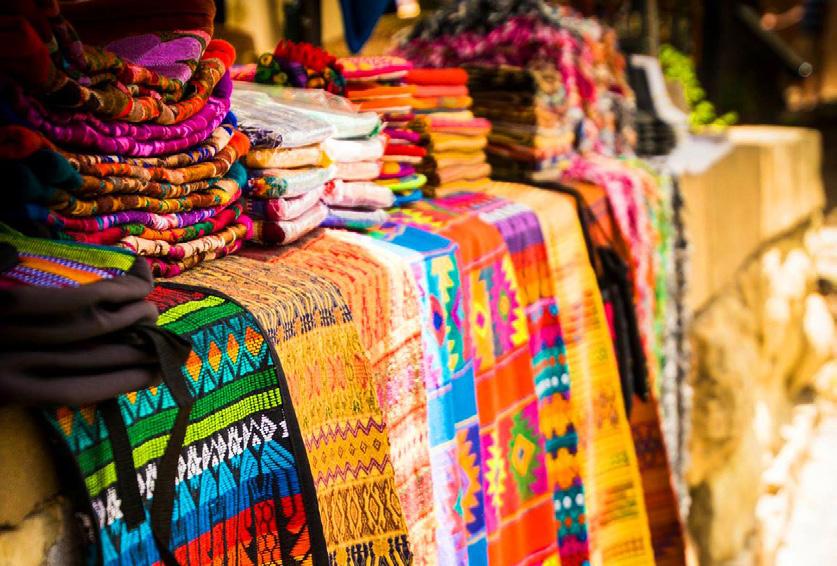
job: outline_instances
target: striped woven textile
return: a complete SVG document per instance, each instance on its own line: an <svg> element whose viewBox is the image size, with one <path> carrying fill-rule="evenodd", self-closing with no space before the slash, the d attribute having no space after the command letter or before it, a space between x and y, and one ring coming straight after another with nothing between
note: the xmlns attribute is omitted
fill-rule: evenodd
<svg viewBox="0 0 837 566"><path fill-rule="evenodd" d="M119 396L117 422L99 406L57 408L47 416L75 462L89 499L104 564L158 564L168 556L183 564L238 564L251 563L316 564L327 558L311 472L306 461L299 426L289 400L286 378L269 342L256 319L240 305L221 293L202 288L160 285L148 297L160 310L158 325L190 340L194 348L181 372L193 401L191 411L180 412L174 392L165 384ZM168 544L161 544L155 516L168 491ZM188 416L181 448L172 453L171 447L183 413Z"/></svg>

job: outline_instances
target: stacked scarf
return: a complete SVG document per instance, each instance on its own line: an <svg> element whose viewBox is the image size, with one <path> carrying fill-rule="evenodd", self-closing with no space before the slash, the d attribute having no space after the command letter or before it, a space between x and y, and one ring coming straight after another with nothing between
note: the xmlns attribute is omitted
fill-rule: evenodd
<svg viewBox="0 0 837 566"><path fill-rule="evenodd" d="M4 212L10 221L51 237L122 247L146 259L156 276L173 276L201 262L237 251L253 230L239 200L246 175L236 161L249 151L250 141L236 129L233 117L227 119L232 85L227 70L236 54L228 43L212 39L205 25L204 11L213 9L205 3L192 6L198 29L182 31L171 20L150 19L147 29L137 25L128 37L100 36L107 48L83 44L56 4L20 1L3 18L18 22L5 33L18 34L24 58L0 60L4 72L15 80L9 87L8 117L25 125L52 142L31 147L27 154L1 164L17 185L15 203ZM25 65L38 65L37 71Z"/></svg>
<svg viewBox="0 0 837 566"><path fill-rule="evenodd" d="M606 154L630 153L634 135L631 127L632 95L625 79L624 60L617 52L614 33L595 22L578 18L570 8L552 6L536 0L524 0L485 8L479 0L450 5L419 23L398 51L417 65L433 67L467 66L471 79L470 93L474 100L474 112L491 120L493 126L487 150L494 170L499 176L518 178L556 178L571 153L593 151Z"/></svg>
<svg viewBox="0 0 837 566"><path fill-rule="evenodd" d="M413 107L415 87L406 84L405 79L412 65L403 58L391 56L357 56L340 59L347 85L347 97L361 109L378 112L384 122L387 141L381 160L382 164L376 183L396 193L395 204L402 205L422 197L422 188L427 182L427 177L418 171L418 166L426 156L427 150L419 144L420 137L407 126L415 116Z"/></svg>
<svg viewBox="0 0 837 566"><path fill-rule="evenodd" d="M335 128L326 122L282 105L263 92L252 90L244 90L233 95L233 107L239 117L241 127L250 137L254 147L245 158L248 174L245 203L248 212L254 219L254 240L264 244L286 244L294 241L321 225L326 216L326 209L320 202L326 183L332 179L334 172L324 161L322 144L335 133Z"/></svg>
<svg viewBox="0 0 837 566"><path fill-rule="evenodd" d="M472 103L467 84L469 75L462 69L451 68L447 69L412 69L405 80L414 87L413 100L416 116L410 125L411 129L421 135L421 146L426 148L427 154L418 166L418 171L429 179L424 189L426 195L433 196L437 189L477 189L486 185L492 168L486 161L485 148L492 124L484 118L476 118L470 110Z"/></svg>

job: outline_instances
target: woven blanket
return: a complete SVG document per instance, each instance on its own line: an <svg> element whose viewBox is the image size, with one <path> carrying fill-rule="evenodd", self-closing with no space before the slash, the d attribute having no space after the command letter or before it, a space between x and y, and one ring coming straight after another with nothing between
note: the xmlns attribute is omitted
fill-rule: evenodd
<svg viewBox="0 0 837 566"><path fill-rule="evenodd" d="M130 236L148 240L160 241L175 244L179 242L187 242L217 232L235 222L243 212L243 206L240 200L223 209L205 209L212 214L191 224L163 229L150 228L142 223L126 223L107 228L87 231L65 230L56 231L60 237L82 242L107 245L113 245Z"/></svg>
<svg viewBox="0 0 837 566"><path fill-rule="evenodd" d="M338 63L342 66L343 74L348 82L355 81L385 80L403 77L412 66L410 62L400 57L384 55L364 56L346 57L338 59Z"/></svg>
<svg viewBox="0 0 837 566"><path fill-rule="evenodd" d="M246 137L237 130L228 131L229 125L217 129L218 135L213 134L209 141L216 141L218 145L206 143L199 148L200 152L214 152L210 158L183 166L174 166L168 165L154 166L149 163L132 163L124 161L108 162L106 156L96 155L65 155L71 164L85 176L103 179L112 183L118 182L113 177L124 177L133 178L143 181L163 181L174 185L223 176L228 172L232 164L249 151L250 144ZM187 159L197 151L160 160L169 162ZM103 191L104 187L93 188ZM135 189L130 192L142 192Z"/></svg>
<svg viewBox="0 0 837 566"><path fill-rule="evenodd" d="M199 252L182 259L172 259L160 257L145 257L145 259L150 266L154 277L173 277L181 274L201 264L233 254L239 251L242 247L245 241L245 237L234 237L229 239L230 243L222 247ZM245 225L242 229L239 225L238 229L243 232L249 229L249 225Z"/></svg>
<svg viewBox="0 0 837 566"><path fill-rule="evenodd" d="M274 264L237 257L231 257L183 275L181 281L195 283L206 282L231 294L249 308L276 343L300 425L315 483L330 563L342 566L408 565L411 559L404 520L396 490L387 431L377 398L372 370L354 325L351 312L337 287L327 280L300 269L279 263Z"/></svg>
<svg viewBox="0 0 837 566"><path fill-rule="evenodd" d="M131 157L119 154L110 155L75 153L64 150L64 155L74 165L78 163L79 167L107 163L122 163L152 168L159 167L169 168L184 167L202 162L211 159L231 141L235 128L232 124L224 123L219 126L204 140L190 150L157 157Z"/></svg>
<svg viewBox="0 0 837 566"><path fill-rule="evenodd" d="M573 199L565 195L509 183L492 183L486 192L530 206L538 216L544 236L556 300L560 307L559 318L566 343L572 395L573 421L577 429L592 564L653 564L654 556L636 452L625 412L614 352L596 279L591 265Z"/></svg>
<svg viewBox="0 0 837 566"><path fill-rule="evenodd" d="M377 136L372 138L356 140L342 140L332 139L326 140L323 144L323 150L331 161L338 162L374 161L379 159L383 156L386 145L386 137L382 136Z"/></svg>
<svg viewBox="0 0 837 566"><path fill-rule="evenodd" d="M539 401L541 431L546 439L547 476L553 500L561 565L584 565L589 559L583 487L577 458L578 442L570 401L570 378L565 345L558 315L558 307L554 295L554 288L547 258L547 252L539 220L531 209L519 204L483 194L462 193L438 199L437 203L449 209L477 212L482 220L495 226L500 232L509 249L521 288L520 293L525 303L530 339L529 347L533 363L535 387Z"/></svg>
<svg viewBox="0 0 837 566"><path fill-rule="evenodd" d="M231 166L228 176L214 181L209 188L189 193L183 196L168 198L160 198L137 194L105 194L87 199L81 198L61 189L56 189L50 200L50 208L68 216L88 216L130 210L141 210L157 213L171 213L226 205L238 199L241 194L241 187L246 181L246 174L241 164L235 163Z"/></svg>
<svg viewBox="0 0 837 566"><path fill-rule="evenodd" d="M422 174L414 174L406 177L394 179L382 179L375 182L379 185L385 187L391 191L399 192L410 191L422 188L427 182L427 177Z"/></svg>
<svg viewBox="0 0 837 566"><path fill-rule="evenodd" d="M352 312L363 345L370 358L375 386L390 436L391 454L397 489L416 563L435 564L435 522L427 429L427 405L421 361L421 327L418 291L410 268L397 256L370 246L369 238L341 231L324 231L274 253L259 252L259 259L292 265L333 282L340 290Z"/></svg>
<svg viewBox="0 0 837 566"><path fill-rule="evenodd" d="M457 244L441 236L404 224L389 224L372 234L383 243L391 243L396 251L407 253L414 265L415 277L424 298L424 359L430 442L435 514L439 526L436 538L439 565L469 564L467 519L475 533L483 529L481 486L478 470L475 477L463 475L461 461L472 467L480 458L474 389L473 346L469 339L458 248ZM486 555L484 545L480 554L469 553L485 561Z"/></svg>
<svg viewBox="0 0 837 566"><path fill-rule="evenodd" d="M433 229L458 243L462 259L462 277L468 293L466 301L469 328L475 350L475 392L478 410L480 458L462 471L469 478L481 477L481 494L474 489L474 497L483 496L482 517L469 523L469 558L480 564L487 558L490 563L539 562L558 555L551 491L547 484L543 437L540 433L539 409L535 392L526 316L511 258L499 232L472 214L463 214L423 201L396 214L395 221ZM484 522L486 539L475 539L473 527L480 521Z"/></svg>
<svg viewBox="0 0 837 566"><path fill-rule="evenodd" d="M310 564L327 560L312 477L284 374L271 345L257 320L237 303L219 293L200 288L158 285L149 298L160 310L158 325L190 340L193 350L181 371L184 388L193 402L191 410L178 410L179 395L165 384L119 396L112 405L57 409L47 415L74 464L89 501L85 514L93 527L104 564L159 564L161 557L154 535L169 539L165 547L179 563L241 563L247 561L280 561L284 564ZM150 527L161 516L164 529Z"/></svg>
<svg viewBox="0 0 837 566"><path fill-rule="evenodd" d="M639 462L656 561L660 564L677 564L682 562L684 554L683 526L679 514L679 507L672 484L672 469L667 451L668 438L664 435L656 387L652 387L647 400L633 395L630 423ZM626 262L631 262L631 253L640 252L628 246L624 233L619 229L607 188L576 183L573 186L581 190L593 213L596 225L591 230L594 241L610 243ZM661 214L660 210L661 204L648 206L649 222ZM665 243L665 239L655 231L645 235L660 247ZM667 285L667 275L664 271L656 274L661 281L655 281L656 285ZM645 338L650 346L655 345L661 338L654 336ZM655 307L663 310L654 317L666 317L665 306L655 303ZM657 368L652 368L652 375L659 375L661 364L658 358ZM667 291L658 292L654 288L655 298L661 295L664 299ZM656 264L656 257L649 259ZM674 446L678 443L675 437ZM661 223L665 220L658 218Z"/></svg>

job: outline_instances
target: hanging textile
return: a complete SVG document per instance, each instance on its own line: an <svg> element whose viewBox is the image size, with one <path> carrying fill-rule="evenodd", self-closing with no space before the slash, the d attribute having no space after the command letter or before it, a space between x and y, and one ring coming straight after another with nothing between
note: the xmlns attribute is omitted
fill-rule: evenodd
<svg viewBox="0 0 837 566"><path fill-rule="evenodd" d="M177 281L194 284L209 284L228 293L248 308L261 323L276 347L286 373L291 399L296 410L315 485L330 563L340 565L356 564L405 566L412 561L406 526L396 490L387 430L376 394L372 370L354 325L352 315L338 288L327 280L294 267L232 256L225 261L208 264L196 271L183 274Z"/></svg>

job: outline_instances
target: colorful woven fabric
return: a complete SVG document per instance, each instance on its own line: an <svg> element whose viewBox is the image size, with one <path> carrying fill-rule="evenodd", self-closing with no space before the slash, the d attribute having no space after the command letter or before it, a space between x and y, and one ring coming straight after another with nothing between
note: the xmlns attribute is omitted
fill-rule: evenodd
<svg viewBox="0 0 837 566"><path fill-rule="evenodd" d="M535 388L539 401L540 427L545 437L547 476L552 494L561 564L582 566L589 560L584 494L577 457L578 437L572 422L569 369L567 365L566 349L560 324L551 273L547 259L547 252L539 220L532 210L522 205L481 194L463 193L439 199L438 203L450 209L478 212L481 219L497 227L508 246L521 287L521 296L524 297L530 337L530 350L534 370Z"/></svg>
<svg viewBox="0 0 837 566"><path fill-rule="evenodd" d="M389 214L384 210L360 210L348 208L329 207L327 216L322 225L326 227L337 228L343 228L359 230L364 230L379 227L389 220Z"/></svg>
<svg viewBox="0 0 837 566"><path fill-rule="evenodd" d="M252 235L252 222L248 216L239 216L231 221L229 225L221 227L216 231L189 241L170 243L164 240L156 240L130 235L125 237L119 242L119 246L130 250L140 256L151 256L163 258L170 260L181 261L198 255L230 248L235 242L249 239ZM228 212L234 212L233 208Z"/></svg>
<svg viewBox="0 0 837 566"><path fill-rule="evenodd" d="M218 127L204 140L188 151L155 157L135 158L120 154L112 155L76 153L64 151L63 154L75 168L83 172L99 171L98 166L106 164L124 164L146 168L153 170L161 169L184 168L211 160L230 143L235 135L235 127L231 124L223 124ZM247 152L242 151L242 145L236 150L239 155Z"/></svg>
<svg viewBox="0 0 837 566"><path fill-rule="evenodd" d="M34 286L63 287L72 287L122 275L127 272L137 259L129 252L113 248L73 244L26 237L0 222L0 243L11 245L17 250L18 260L16 265L3 272L4 285L23 284Z"/></svg>
<svg viewBox="0 0 837 566"><path fill-rule="evenodd" d="M422 85L416 86L413 96L415 98L430 98L443 97L447 98L452 97L467 97L469 91L467 85Z"/></svg>
<svg viewBox="0 0 837 566"><path fill-rule="evenodd" d="M198 288L158 285L148 298L160 309L159 326L189 339L194 350L181 370L185 389L193 401L191 411L179 410L175 395L167 384L119 396L115 403L117 422L125 423L120 436L102 407L60 408L47 414L58 437L62 439L77 465L95 516L87 518L98 527L101 555L105 564L157 564L161 559L150 524L161 498L171 497L169 548L179 564L251 559L288 564L314 564L327 560L312 476L282 369L256 318L223 294ZM185 433L181 449L171 452L173 431L183 426Z"/></svg>
<svg viewBox="0 0 837 566"><path fill-rule="evenodd" d="M625 413L617 367L603 306L572 197L516 184L494 183L488 187L488 193L525 204L533 209L541 222L556 299L560 307L559 317L566 344L572 395L573 422L578 432L581 472L585 493L586 513L592 564L653 564L654 559L641 477L633 440Z"/></svg>
<svg viewBox="0 0 837 566"><path fill-rule="evenodd" d="M463 279L469 291L468 318L475 349L475 386L478 411L481 465L463 472L471 477L481 475L485 539L473 537L474 520L469 525L469 560L473 557L473 563L502 563L539 562L557 557L557 543L551 492L547 484L543 437L540 433L538 402L535 393L526 317L511 258L499 232L472 214L463 215L424 201L395 215L395 221L430 227L459 244L463 262Z"/></svg>
<svg viewBox="0 0 837 566"><path fill-rule="evenodd" d="M293 242L320 226L329 214L328 208L321 203L317 203L312 208L293 220L277 221L270 221L254 220L253 225L253 241L264 244L285 244Z"/></svg>
<svg viewBox="0 0 837 566"><path fill-rule="evenodd" d="M208 189L193 192L184 196L169 198L159 198L138 194L106 194L90 199L79 198L62 190L55 190L49 208L68 216L89 216L129 210L141 210L158 213L170 213L186 211L198 208L207 208L225 205L238 199L246 179L244 168L237 162L231 166L228 176L214 181Z"/></svg>
<svg viewBox="0 0 837 566"><path fill-rule="evenodd" d="M379 209L392 207L395 197L392 191L386 187L382 187L375 183L366 181L346 182L339 180L335 180L328 183L323 194L323 201L330 206L349 208L364 208Z"/></svg>
<svg viewBox="0 0 837 566"><path fill-rule="evenodd" d="M403 177L408 177L416 173L416 170L414 166L408 164L396 162L384 162L382 166L380 176L379 174L378 179L393 179Z"/></svg>
<svg viewBox="0 0 837 566"><path fill-rule="evenodd" d="M248 197L259 198L275 198L299 196L323 186L327 182L334 178L336 171L335 167L313 167L311 168L287 169L270 168L266 169L252 169L248 172L250 176L245 193Z"/></svg>
<svg viewBox="0 0 837 566"><path fill-rule="evenodd" d="M228 207L221 209L203 209L209 213L205 218L201 214L196 222L180 226L161 229L152 228L138 222L118 224L109 228L79 231L63 229L57 232L60 237L88 243L111 245L116 244L128 236L132 236L147 240L152 240L165 242L172 244L194 240L201 237L215 233L228 226L237 220L243 211L242 203L238 201Z"/></svg>
<svg viewBox="0 0 837 566"><path fill-rule="evenodd" d="M325 231L269 257L263 253L258 254L262 259L294 266L332 281L340 290L352 312L362 342L371 362L375 386L389 433L396 488L399 497L416 563L435 564L435 522L427 429L427 404L421 367L419 298L412 272L396 255L368 247L368 238L342 231Z"/></svg>
<svg viewBox="0 0 837 566"><path fill-rule="evenodd" d="M412 249L419 257L410 256L420 289L426 289L424 324L425 337L424 359L430 440L435 513L439 527L436 538L439 565L469 564L469 554L475 558L473 564L484 564L486 558L484 542L481 553L476 552L478 536L474 536L474 552L468 552L469 533L480 534L484 529L479 462L480 458L478 426L476 422L476 401L474 389L473 346L468 334L467 313L457 244L441 236L404 224L388 224L373 236L395 245L391 248L402 253ZM471 475L464 474L460 461L465 462ZM466 520L470 525L470 532L466 527Z"/></svg>
<svg viewBox="0 0 837 566"><path fill-rule="evenodd" d="M271 199L246 199L246 207L248 214L254 218L271 221L290 220L297 218L317 204L323 194L323 188L321 187L296 197Z"/></svg>
<svg viewBox="0 0 837 566"><path fill-rule="evenodd" d="M488 141L486 137L482 136L463 136L445 133L429 133L430 148L435 152L459 151L463 152L483 150L487 145Z"/></svg>
<svg viewBox="0 0 837 566"><path fill-rule="evenodd" d="M181 259L171 259L159 257L146 257L145 259L150 266L154 277L174 277L183 273L203 263L222 258L235 253L241 249L245 241L244 237L231 238L232 242L223 247L197 253ZM251 230L250 225L245 225L245 228L238 227L242 232L246 230Z"/></svg>
<svg viewBox="0 0 837 566"><path fill-rule="evenodd" d="M250 309L276 343L300 425L315 483L330 563L341 566L357 565L406 566L412 560L404 520L396 490L387 431L378 401L372 371L353 322L351 312L338 288L329 281L304 270L280 263L269 263L231 256L222 262L214 262L181 277L184 282L209 283L233 296Z"/></svg>
<svg viewBox="0 0 837 566"><path fill-rule="evenodd" d="M345 85L341 66L333 56L323 49L308 43L298 43L285 39L281 39L272 53L261 55L252 77L241 76L242 80L254 80L259 83L315 89L322 89L335 94L343 94Z"/></svg>

